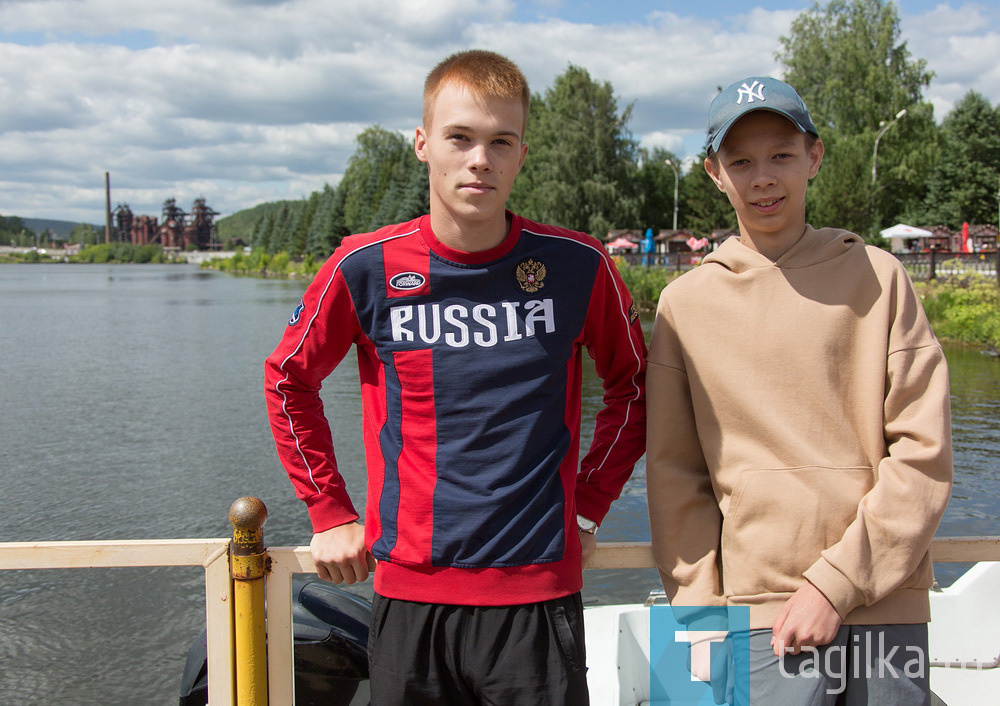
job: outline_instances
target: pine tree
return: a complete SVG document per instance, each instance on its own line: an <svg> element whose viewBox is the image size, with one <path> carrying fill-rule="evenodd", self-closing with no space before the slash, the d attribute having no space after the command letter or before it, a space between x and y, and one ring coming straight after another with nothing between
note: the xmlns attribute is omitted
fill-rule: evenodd
<svg viewBox="0 0 1000 706"><path fill-rule="evenodd" d="M253 229L251 240L251 245L252 249L261 249L267 252L271 252L271 239L274 222L274 216L273 212L269 211L258 219Z"/></svg>
<svg viewBox="0 0 1000 706"><path fill-rule="evenodd" d="M928 185L928 193L924 206L924 225L944 224L957 232L964 223L997 223L997 193L1000 184L1000 106L994 108L984 96L971 90L954 108L944 120L941 127L942 149Z"/></svg>
<svg viewBox="0 0 1000 706"><path fill-rule="evenodd" d="M416 161L411 145L402 135L376 125L364 130L357 138L358 148L352 156L337 191L343 194L343 224L349 232L358 233L370 231L386 223L376 217L382 200L395 178L410 160Z"/></svg>
<svg viewBox="0 0 1000 706"><path fill-rule="evenodd" d="M534 95L525 141L530 145L529 155L510 198L511 208L533 219L557 224L603 237L611 227L638 227L640 215L639 200L634 193L637 145L627 128L631 115L631 105L619 112L611 84L595 82L584 68L570 65L544 96Z"/></svg>
<svg viewBox="0 0 1000 706"><path fill-rule="evenodd" d="M305 252L316 258L324 258L331 254L335 248L333 225L333 203L335 196L335 191L329 184L325 184L322 191L318 192L317 207L308 229L305 246Z"/></svg>

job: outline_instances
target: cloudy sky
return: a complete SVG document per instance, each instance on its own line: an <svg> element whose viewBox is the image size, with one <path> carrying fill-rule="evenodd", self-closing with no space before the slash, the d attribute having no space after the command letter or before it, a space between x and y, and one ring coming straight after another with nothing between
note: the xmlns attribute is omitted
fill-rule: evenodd
<svg viewBox="0 0 1000 706"><path fill-rule="evenodd" d="M112 205L127 202L136 214L159 215L163 201L174 196L183 209L201 195L222 215L281 198L301 198L341 177L359 131L375 123L410 134L418 123L423 76L437 61L453 51L475 47L499 50L520 64L535 92L543 92L570 63L585 67L594 79L611 82L622 105L635 101L631 130L645 146L664 146L686 157L700 149L707 106L717 87L751 74L781 75L773 56L795 15L812 4L803 0L732 0L701 2L669 0L141 0L0 0L0 214L103 223L104 171L111 173ZM902 34L913 56L925 59L936 75L927 93L939 121L970 88L982 93L996 106L1000 101L1000 9L996 0L900 0Z"/></svg>

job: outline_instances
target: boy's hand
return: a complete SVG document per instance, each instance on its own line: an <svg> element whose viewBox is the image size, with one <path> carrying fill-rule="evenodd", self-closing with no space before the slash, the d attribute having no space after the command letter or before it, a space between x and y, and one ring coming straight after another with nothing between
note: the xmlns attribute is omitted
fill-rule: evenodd
<svg viewBox="0 0 1000 706"><path fill-rule="evenodd" d="M313 535L310 545L310 550L319 578L338 584L344 582L351 584L364 581L368 578L370 570L374 570L374 559L367 551L364 541L364 526L356 522L350 522Z"/></svg>
<svg viewBox="0 0 1000 706"><path fill-rule="evenodd" d="M786 603L774 624L771 644L777 657L781 657L784 653L798 654L802 647L810 646L814 647L827 644L835 638L843 620L823 593L810 583L806 583L796 591Z"/></svg>
<svg viewBox="0 0 1000 706"><path fill-rule="evenodd" d="M581 530L579 533L580 540L582 548L582 569L586 569L597 544L596 539L596 534L585 532Z"/></svg>

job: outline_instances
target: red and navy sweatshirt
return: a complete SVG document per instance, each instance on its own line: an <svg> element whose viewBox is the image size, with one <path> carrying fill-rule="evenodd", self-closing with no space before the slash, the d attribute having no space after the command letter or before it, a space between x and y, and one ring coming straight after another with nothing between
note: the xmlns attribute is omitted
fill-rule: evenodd
<svg viewBox="0 0 1000 706"><path fill-rule="evenodd" d="M346 239L320 270L295 311L281 343L266 363L267 402L278 453L318 532L358 519L336 464L331 434L320 396L321 383L355 344L360 374L368 481L365 529L367 547L378 561L374 590L387 597L424 602L476 605L511 605L553 599L582 589L581 550L575 515L601 522L645 447L644 381L646 345L631 297L603 246L585 234L539 224L509 213L511 228L503 243L488 251L469 253L453 250L436 240L428 216ZM579 461L582 349L593 357L606 394L589 452Z"/></svg>

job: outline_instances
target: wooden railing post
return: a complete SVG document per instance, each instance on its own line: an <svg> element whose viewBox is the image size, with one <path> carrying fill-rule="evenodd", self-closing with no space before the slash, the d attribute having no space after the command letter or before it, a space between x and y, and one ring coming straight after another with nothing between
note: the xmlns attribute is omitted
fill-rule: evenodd
<svg viewBox="0 0 1000 706"><path fill-rule="evenodd" d="M236 666L236 693L238 706L268 706L265 616L265 576L267 569L267 557L263 542L263 528L268 514L263 501L253 497L242 497L233 502L229 512L229 519L234 528L231 557L231 570L234 586L233 599Z"/></svg>

